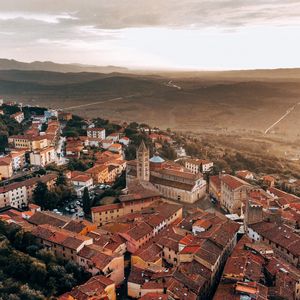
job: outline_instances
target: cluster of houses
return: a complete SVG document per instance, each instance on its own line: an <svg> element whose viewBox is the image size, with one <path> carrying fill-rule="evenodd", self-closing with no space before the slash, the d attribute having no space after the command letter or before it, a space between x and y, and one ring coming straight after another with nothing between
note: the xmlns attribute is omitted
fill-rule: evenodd
<svg viewBox="0 0 300 300"><path fill-rule="evenodd" d="M96 185L113 184L122 173L126 172L126 188L115 198L114 203L91 207L91 220L75 219L47 211L32 203L33 193L39 181L45 183L50 190L54 188L58 175L54 172L49 172L45 175L8 183L0 187L0 220L20 226L26 231L31 232L44 247L56 255L75 262L91 273L92 277L85 283L58 297L62 300L123 299L124 295L118 295L118 290L126 291L129 298L146 300L187 299L216 299L300 299L300 198L275 187L275 179L271 176L262 177L265 189L253 184L255 175L246 170L236 172L235 176L227 174L211 175L214 163L205 159L187 158L175 162L164 159L157 153L151 156L149 148L142 141L137 150L135 160L125 161L124 151L131 141L122 131L106 135L105 129L91 125L86 128L86 135L66 139L65 153L67 158L92 159L94 166L84 171L64 170L67 179L77 197L81 197L86 187L90 192ZM0 158L0 172L3 179L10 178L28 164L43 168L57 161L56 149L60 143L61 124L71 119L71 114L48 109L42 116L33 116L29 127L24 134L9 137L10 150L8 154ZM171 137L156 130L148 131L144 129L156 150L161 143L172 143ZM197 204L208 196L213 201L214 212L201 210Z"/></svg>
<svg viewBox="0 0 300 300"><path fill-rule="evenodd" d="M123 156L123 151L124 147L128 146L130 141L129 138L117 132L111 134L107 136L104 128L89 127L91 128L87 128L87 136L81 136L77 138L68 138L66 146L66 156L70 158L80 158L82 154L86 153L85 148L90 147L103 149Z"/></svg>
<svg viewBox="0 0 300 300"><path fill-rule="evenodd" d="M209 181L209 193L213 200L217 202L222 210L229 215L231 215L237 219L244 219L245 215L247 199L249 200L252 206L256 206L266 218L274 220L280 220L286 224L296 229L300 229L300 198L292 194L283 191L275 187L271 180L269 183L269 187L265 190L252 184L247 181L235 176L226 174L219 174L221 175L210 176Z"/></svg>

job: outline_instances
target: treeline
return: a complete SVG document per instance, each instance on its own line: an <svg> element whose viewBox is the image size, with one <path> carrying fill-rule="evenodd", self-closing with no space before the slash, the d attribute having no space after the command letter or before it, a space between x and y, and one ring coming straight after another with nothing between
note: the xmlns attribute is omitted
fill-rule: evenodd
<svg viewBox="0 0 300 300"><path fill-rule="evenodd" d="M55 256L40 244L31 233L23 231L19 226L12 224L6 224L0 220L0 299L15 300L34 300L55 299L54 296L60 295L70 290L75 286L81 284L90 278L91 274L86 272L74 262L64 260Z"/></svg>

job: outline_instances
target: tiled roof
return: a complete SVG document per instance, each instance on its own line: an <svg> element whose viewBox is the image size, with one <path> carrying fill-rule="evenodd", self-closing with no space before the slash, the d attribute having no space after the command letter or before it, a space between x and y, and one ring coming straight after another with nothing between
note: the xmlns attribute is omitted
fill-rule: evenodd
<svg viewBox="0 0 300 300"><path fill-rule="evenodd" d="M162 250L157 244L151 243L150 242L146 244L135 253L134 256L137 256L144 260L146 262L155 262L160 259L160 255L162 251Z"/></svg>
<svg viewBox="0 0 300 300"><path fill-rule="evenodd" d="M57 227L62 227L68 223L70 219L50 212L44 212L46 211L41 212L37 211L33 216L29 218L28 222L37 226L39 225L48 224Z"/></svg>
<svg viewBox="0 0 300 300"><path fill-rule="evenodd" d="M153 230L151 226L144 222L139 222L141 223L137 223L136 226L135 226L125 233L134 240L138 241L139 240L144 237L153 232Z"/></svg>
<svg viewBox="0 0 300 300"><path fill-rule="evenodd" d="M223 175L221 178L221 182L227 185L230 189L234 190L239 188L245 185L249 185L248 183L236 177L229 175Z"/></svg>
<svg viewBox="0 0 300 300"><path fill-rule="evenodd" d="M120 209L122 208L122 204L121 203L117 203L115 204L105 205L93 207L92 206L91 210L93 213L97 213L111 210Z"/></svg>
<svg viewBox="0 0 300 300"><path fill-rule="evenodd" d="M264 221L256 224L249 225L252 229L260 235L286 249L291 253L296 256L300 257L300 236L293 232L291 228L285 225L278 225L274 223L270 223Z"/></svg>

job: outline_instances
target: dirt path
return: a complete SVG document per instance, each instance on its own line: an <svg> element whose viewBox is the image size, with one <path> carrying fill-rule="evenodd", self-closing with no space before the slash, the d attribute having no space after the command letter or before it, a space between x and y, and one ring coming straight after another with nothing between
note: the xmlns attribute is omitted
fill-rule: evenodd
<svg viewBox="0 0 300 300"><path fill-rule="evenodd" d="M282 116L275 122L269 127L266 129L264 133L266 134L274 127L278 124L284 119L294 110L296 106L300 104L300 102L298 102L298 103L288 109L284 115Z"/></svg>

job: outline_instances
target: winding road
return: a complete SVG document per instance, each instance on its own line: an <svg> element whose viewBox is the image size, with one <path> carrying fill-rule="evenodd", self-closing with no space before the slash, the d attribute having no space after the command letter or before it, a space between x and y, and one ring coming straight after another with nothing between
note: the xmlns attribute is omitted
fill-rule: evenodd
<svg viewBox="0 0 300 300"><path fill-rule="evenodd" d="M266 129L264 133L267 134L268 134L270 130L278 124L284 119L294 110L297 105L300 105L300 102L297 103L293 106L289 108L288 109L284 115L279 118L279 119Z"/></svg>

